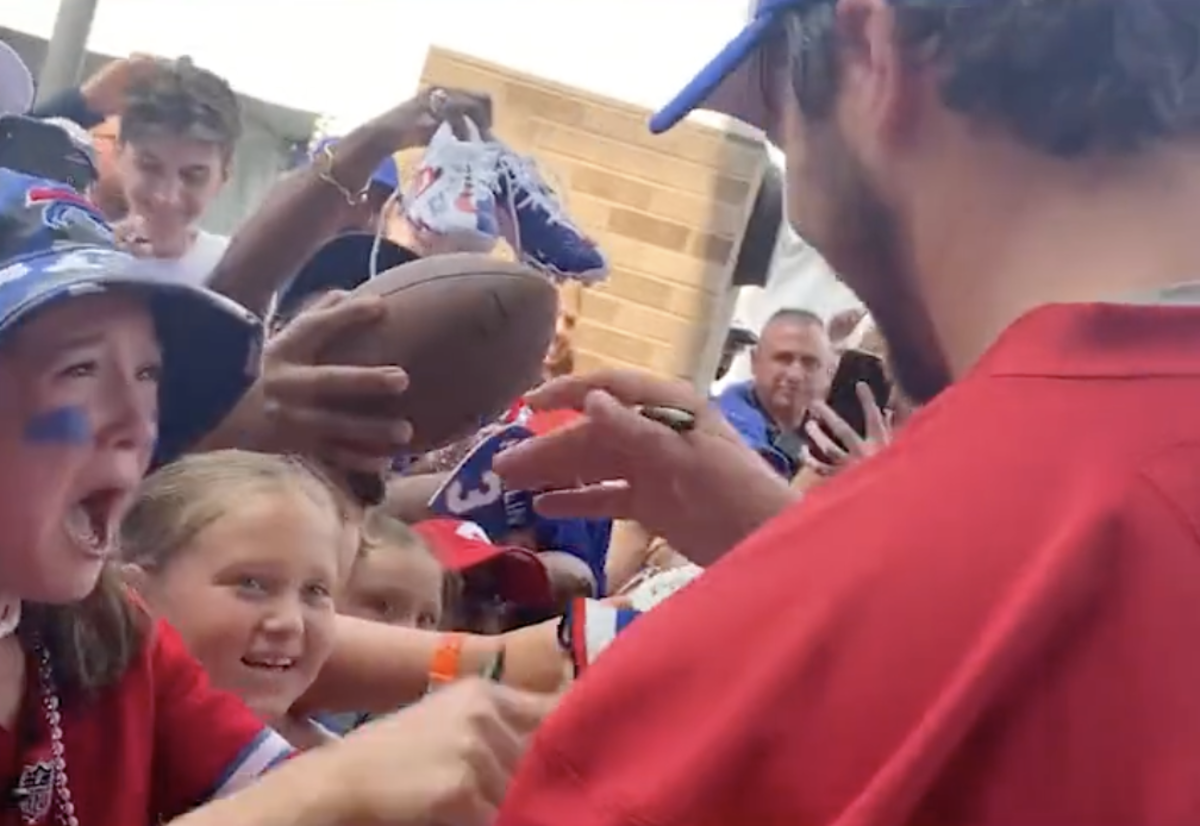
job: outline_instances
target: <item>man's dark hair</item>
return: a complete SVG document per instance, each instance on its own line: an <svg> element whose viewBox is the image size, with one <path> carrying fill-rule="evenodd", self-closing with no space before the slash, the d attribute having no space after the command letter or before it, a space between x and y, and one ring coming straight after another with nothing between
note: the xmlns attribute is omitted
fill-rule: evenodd
<svg viewBox="0 0 1200 826"><path fill-rule="evenodd" d="M1200 3L1192 0L893 0L901 41L913 61L931 63L939 75L942 100L950 109L983 120L1001 124L1030 146L1059 157L1137 150L1149 143L1195 133L1200 125ZM837 93L838 63L833 0L823 0L788 15L787 44L793 89L806 116L820 119L830 113Z"/></svg>
<svg viewBox="0 0 1200 826"><path fill-rule="evenodd" d="M187 58L174 61L164 61L133 84L127 94L127 106L120 119L120 142L135 141L146 136L164 135L186 137L214 143L220 147L227 160L242 134L241 105L229 83L213 73L195 66Z"/></svg>

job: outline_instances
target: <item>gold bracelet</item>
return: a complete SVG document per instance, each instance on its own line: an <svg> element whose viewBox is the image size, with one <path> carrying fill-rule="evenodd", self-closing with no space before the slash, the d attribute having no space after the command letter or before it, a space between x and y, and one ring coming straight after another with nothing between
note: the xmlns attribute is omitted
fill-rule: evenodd
<svg viewBox="0 0 1200 826"><path fill-rule="evenodd" d="M319 151L313 165L318 179L337 190L343 197L348 205L352 207L360 206L368 200L370 182L366 183L356 192L352 191L336 178L333 174L334 151L331 145L325 144Z"/></svg>

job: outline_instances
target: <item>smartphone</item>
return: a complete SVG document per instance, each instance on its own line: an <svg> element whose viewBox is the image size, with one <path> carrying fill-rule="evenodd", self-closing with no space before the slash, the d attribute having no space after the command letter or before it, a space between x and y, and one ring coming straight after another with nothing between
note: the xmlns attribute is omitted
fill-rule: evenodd
<svg viewBox="0 0 1200 826"><path fill-rule="evenodd" d="M881 359L870 354L850 348L842 355L827 397L827 404L860 436L866 436L866 419L856 388L859 383L864 383L870 388L876 403L881 409L885 408L891 396L891 383L888 379ZM829 457L806 436L807 447L818 461L829 462ZM844 444L822 423L821 428L831 440L845 448Z"/></svg>
<svg viewBox="0 0 1200 826"><path fill-rule="evenodd" d="M64 129L56 124L22 116L0 116L0 167L24 174L56 181L70 186L82 194L97 180L97 170L89 152L72 138Z"/></svg>
<svg viewBox="0 0 1200 826"><path fill-rule="evenodd" d="M859 383L868 385L879 409L885 409L890 398L892 388L881 359L863 351L851 349L843 353L833 379L826 403L861 436L866 436L866 419L856 388Z"/></svg>

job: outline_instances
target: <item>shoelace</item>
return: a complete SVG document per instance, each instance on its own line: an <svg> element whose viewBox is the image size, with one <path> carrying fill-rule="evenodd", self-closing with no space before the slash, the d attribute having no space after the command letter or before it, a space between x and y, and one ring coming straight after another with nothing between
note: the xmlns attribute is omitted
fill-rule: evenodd
<svg viewBox="0 0 1200 826"><path fill-rule="evenodd" d="M521 155L500 144L499 173L507 179L507 208L512 219L515 245L518 250L522 248L519 223L516 219L516 209L532 205L539 208L546 214L549 225L574 227L559 197L544 181L534 161ZM519 188L525 193L523 198L518 199L515 192Z"/></svg>
<svg viewBox="0 0 1200 826"><path fill-rule="evenodd" d="M499 160L492 160L491 156L500 151L499 147L483 140L481 132L470 118L464 118L468 138L461 141L454 136L454 150L450 156L451 166L462 165L465 182L468 186L479 187L493 192L497 190L501 172ZM381 219L377 224L370 256L369 277L374 278L378 273L378 257L384 236L384 223ZM386 215L403 196L403 182L398 182L397 186L388 197L381 209L381 215ZM488 158L480 162L484 149Z"/></svg>

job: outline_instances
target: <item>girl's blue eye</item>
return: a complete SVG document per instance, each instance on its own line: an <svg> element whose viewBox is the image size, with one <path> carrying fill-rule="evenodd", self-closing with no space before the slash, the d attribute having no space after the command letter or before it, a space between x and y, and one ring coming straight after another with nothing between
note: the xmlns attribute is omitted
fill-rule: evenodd
<svg viewBox="0 0 1200 826"><path fill-rule="evenodd" d="M154 363L145 366L138 371L138 379L144 381L156 383L160 382L162 371L162 364Z"/></svg>
<svg viewBox="0 0 1200 826"><path fill-rule="evenodd" d="M260 579L253 577L241 577L236 584L240 590L261 594L266 592L267 588L264 582Z"/></svg>
<svg viewBox="0 0 1200 826"><path fill-rule="evenodd" d="M305 587L305 592L306 596L313 599L322 600L331 598L331 589L327 586L321 583L311 583Z"/></svg>

